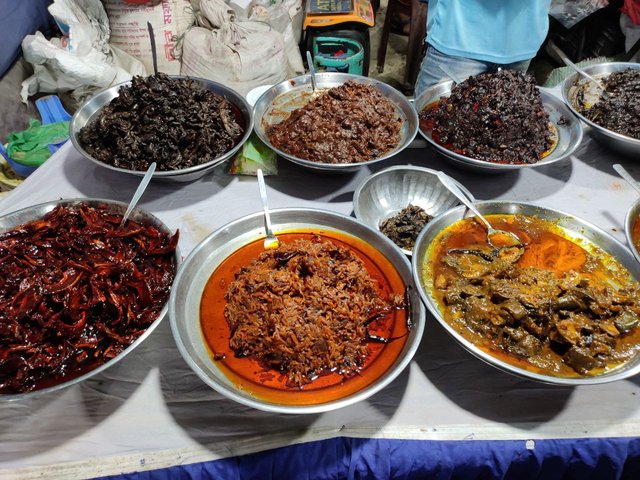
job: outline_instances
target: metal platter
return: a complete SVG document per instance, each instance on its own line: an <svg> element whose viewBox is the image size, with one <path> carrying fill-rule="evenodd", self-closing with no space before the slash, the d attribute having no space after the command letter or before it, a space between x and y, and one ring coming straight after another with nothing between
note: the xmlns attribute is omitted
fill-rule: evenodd
<svg viewBox="0 0 640 480"><path fill-rule="evenodd" d="M94 207L101 205L108 205L108 211L123 216L128 206L126 203L103 199L75 198L48 202L28 207L0 217L0 232L5 232L21 225L41 218L58 206L64 206L71 207L84 204ZM155 321L147 328L145 332L117 356L85 374L53 386L19 394L0 394L0 400L11 401L28 399L45 395L72 386L96 375L117 363L130 353L147 338L160 323L167 313L168 305L168 300ZM152 225L161 231L169 235L174 235L165 224L152 214L141 209L134 209L130 217L131 220L147 225ZM177 246L174 255L174 264L177 271L180 260L180 254Z"/></svg>
<svg viewBox="0 0 640 480"><path fill-rule="evenodd" d="M232 158L239 150L249 137L253 129L253 112L251 107L246 101L243 96L228 87L213 81L197 77L171 76L172 79L190 79L198 82L202 87L220 95L235 105L241 113L245 126L244 134L238 143L230 150L224 154L206 163L182 169L167 171L155 171L152 178L156 180L165 180L175 182L188 182L198 179L211 171L219 165ZM126 169L107 164L94 158L84 149L79 137L80 130L100 115L102 109L118 96L119 88L130 85L130 80L103 90L99 92L85 102L74 114L70 123L70 138L74 146L84 157L101 166L108 169L132 175L143 176L147 172Z"/></svg>
<svg viewBox="0 0 640 480"><path fill-rule="evenodd" d="M549 165L567 158L573 153L582 140L583 130L580 122L562 100L543 88L539 89L546 113L550 116L550 122L557 133L557 144L547 156L535 164L500 164L472 158L452 151L435 141L432 137L431 132L420 130L420 134L441 154L458 165L467 169L485 173L499 173L526 168L534 168ZM437 102L440 98L449 96L454 85L454 81L445 81L427 89L413 102L416 109L419 113L427 106Z"/></svg>
<svg viewBox="0 0 640 480"><path fill-rule="evenodd" d="M452 208L461 202L439 181L436 170L408 165L410 166L392 166L368 176L355 190L353 199L354 213L357 218L373 228L379 230L381 222L399 212L410 204L421 207L430 215L434 217ZM455 181L459 188L472 198L471 193L461 184ZM400 248L405 255L412 255L411 250Z"/></svg>
<svg viewBox="0 0 640 480"><path fill-rule="evenodd" d="M394 104L400 117L404 119L399 145L379 158L363 162L344 164L336 164L316 162L296 157L280 150L272 146L266 133L267 126L279 123L289 116L290 112L306 105L314 95L309 74L282 82L265 91L255 104L253 116L255 120L254 128L258 137L281 157L308 169L326 173L354 172L364 165L368 165L388 159L406 148L414 138L418 129L418 116L406 97L391 86L372 78L343 73L324 72L316 74L317 89L321 91L339 86L349 80L363 84L375 86L386 97Z"/></svg>
<svg viewBox="0 0 640 480"><path fill-rule="evenodd" d="M581 114L576 102L576 95L578 90L577 85L582 78L579 74L575 73L565 79L562 84L561 90L563 99L570 109L576 115L584 122L591 127L591 132L596 140L600 142L604 145L620 153L630 156L636 156L640 154L640 140L620 134L599 125L588 119ZM624 70L628 68L640 69L640 64L628 62L612 62L588 66L583 68L584 71L593 77L598 79L607 76L611 73Z"/></svg>
<svg viewBox="0 0 640 480"><path fill-rule="evenodd" d="M366 243L375 249L394 267L408 289L411 305L411 326L402 349L389 368L365 387L341 398L327 402L300 405L278 403L260 398L241 388L224 373L212 356L203 337L200 321L200 307L203 291L211 275L224 260L241 247L265 236L262 211L234 221L218 229L201 242L186 259L177 275L171 294L169 310L173 335L179 350L189 365L203 381L227 398L260 410L283 413L316 413L340 408L364 400L390 383L410 362L419 345L425 325L425 312L413 284L410 265L407 259L393 243L381 234L352 218L332 212L322 210L290 208L271 210L271 219L275 233L313 229L319 233L334 232L346 234Z"/></svg>
<svg viewBox="0 0 640 480"><path fill-rule="evenodd" d="M467 210L461 206L447 212L430 222L417 239L412 258L413 276L423 301L442 327L458 342L473 355L491 365L511 374L546 383L570 386L598 384L610 382L630 377L640 372L640 350L633 359L618 367L600 375L573 378L553 376L533 372L506 362L480 348L459 334L443 317L436 299L433 294L433 279L429 277L430 273L426 266L429 246L441 231L465 217ZM640 264L625 246L599 228L581 219L560 211L525 203L513 202L479 202L475 204L481 214L520 214L537 217L552 222L563 230L569 238L584 246L595 246L612 256L624 268L636 282L640 277Z"/></svg>

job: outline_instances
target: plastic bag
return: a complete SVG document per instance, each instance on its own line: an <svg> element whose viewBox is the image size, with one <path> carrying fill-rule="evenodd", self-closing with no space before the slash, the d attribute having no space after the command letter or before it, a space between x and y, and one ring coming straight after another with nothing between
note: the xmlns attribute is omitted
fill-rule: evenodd
<svg viewBox="0 0 640 480"><path fill-rule="evenodd" d="M549 15L559 21L565 28L569 29L594 12L609 5L609 0L552 0Z"/></svg>
<svg viewBox="0 0 640 480"><path fill-rule="evenodd" d="M7 153L11 159L23 165L34 167L40 166L50 157L51 153L48 148L48 144L55 144L67 139L69 135L69 121L56 122L43 125L36 119L30 119L28 129L18 132L13 132L8 136Z"/></svg>
<svg viewBox="0 0 640 480"><path fill-rule="evenodd" d="M277 175L277 154L261 141L259 137L253 132L248 140L244 143L240 151L234 159L229 170L230 174L256 175L258 169L262 169L265 175Z"/></svg>
<svg viewBox="0 0 640 480"><path fill-rule="evenodd" d="M96 91L131 79L132 75L146 75L146 69L142 63L119 49L109 45L109 22L101 0L55 0L48 9L66 35L60 38L47 39L40 33L26 36L22 43L23 54L26 61L34 65L34 74L23 82L21 95L24 102L32 95L38 92L72 92L73 99L79 103Z"/></svg>

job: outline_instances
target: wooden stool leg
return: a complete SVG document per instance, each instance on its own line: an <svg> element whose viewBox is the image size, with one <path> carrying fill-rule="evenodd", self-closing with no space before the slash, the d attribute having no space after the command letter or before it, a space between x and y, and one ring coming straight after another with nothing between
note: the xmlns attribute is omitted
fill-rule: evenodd
<svg viewBox="0 0 640 480"><path fill-rule="evenodd" d="M382 32L380 44L378 49L377 60L377 69L378 73L382 73L384 71L384 67L386 54L388 40L391 27L391 21L395 12L394 4L395 6L394 0L389 0L386 13L383 27Z"/></svg>
<svg viewBox="0 0 640 480"><path fill-rule="evenodd" d="M405 75L405 84L407 89L413 90L419 71L420 65L422 58L424 39L425 41L426 29L427 4L417 0L411 0L411 7L410 30L408 40L408 45Z"/></svg>

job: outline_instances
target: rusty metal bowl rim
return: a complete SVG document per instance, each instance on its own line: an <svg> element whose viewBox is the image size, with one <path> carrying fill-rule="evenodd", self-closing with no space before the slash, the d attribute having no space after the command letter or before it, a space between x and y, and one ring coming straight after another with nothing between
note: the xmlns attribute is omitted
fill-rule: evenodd
<svg viewBox="0 0 640 480"><path fill-rule="evenodd" d="M82 204L86 204L94 207L107 204L112 212L124 214L128 206L127 203L107 199L93 198L71 198L46 202L20 209L0 217L0 232L6 231L28 222L41 218L58 206L76 206ZM104 371L119 362L133 351L150 336L167 314L169 303L168 298L157 317L141 335L116 357L82 375L49 387L23 393L13 394L0 394L0 401L20 401L44 396L67 388L80 383ZM166 224L149 212L140 208L135 208L130 216L131 220L151 224L163 232L171 235L173 234ZM180 253L177 245L174 256L174 264L178 272L180 263Z"/></svg>

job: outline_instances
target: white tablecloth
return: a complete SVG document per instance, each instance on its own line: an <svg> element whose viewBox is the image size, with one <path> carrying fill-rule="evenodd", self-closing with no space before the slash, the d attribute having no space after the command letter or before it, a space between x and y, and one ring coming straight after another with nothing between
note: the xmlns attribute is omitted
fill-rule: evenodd
<svg viewBox="0 0 640 480"><path fill-rule="evenodd" d="M107 371L74 387L35 400L0 404L0 478L40 477L72 479L151 469L220 458L290 444L338 436L436 440L523 439L640 436L640 377L597 386L570 388L545 385L515 377L484 364L463 349L428 315L424 339L410 366L392 384L368 400L340 410L316 415L290 416L259 412L226 399L202 383L184 362L175 346L167 320L133 353ZM271 207L320 207L351 215L353 191L368 174L393 164L411 164L444 170L464 184L479 199L506 199L524 201L555 208L591 221L624 243L624 216L638 194L615 174L611 164L620 162L640 179L640 168L632 160L617 157L586 135L574 158L551 166L492 176L456 169L419 141L389 162L364 168L354 175L321 176L279 159L279 175L266 178ZM255 177L228 176L221 167L212 174L190 184L152 182L139 205L157 215L171 228L181 230L180 249L185 257L208 233L232 220L261 209ZM128 201L140 179L104 169L82 158L69 143L0 203L0 214L57 198L94 197Z"/></svg>

